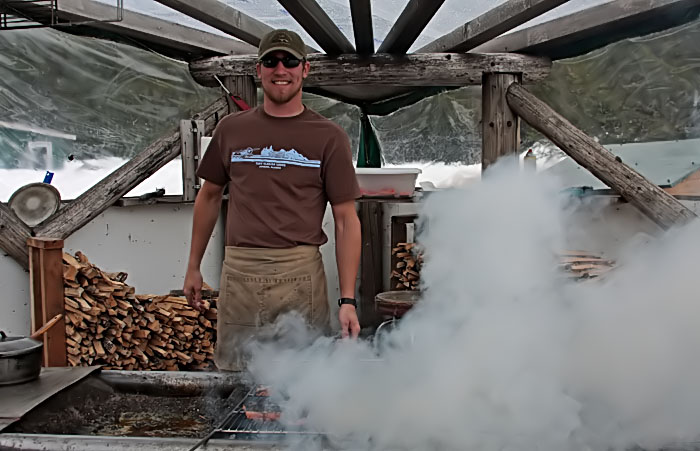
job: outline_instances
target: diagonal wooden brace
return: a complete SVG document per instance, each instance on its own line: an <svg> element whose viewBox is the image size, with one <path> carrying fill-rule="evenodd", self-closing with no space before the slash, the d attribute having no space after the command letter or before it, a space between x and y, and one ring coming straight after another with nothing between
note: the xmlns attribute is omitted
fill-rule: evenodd
<svg viewBox="0 0 700 451"><path fill-rule="evenodd" d="M615 157L615 155L568 121L517 82L508 87L506 98L509 106L523 119L549 139L578 163L636 207L659 226L665 229L684 224L698 217L675 198Z"/></svg>
<svg viewBox="0 0 700 451"><path fill-rule="evenodd" d="M36 236L53 237L60 239L65 239L96 217L113 204L119 199L170 161L180 155L180 132L178 127L167 135L157 140L142 152L95 185L61 210L46 222L34 229ZM216 124L212 118L217 112L220 118L227 113L225 100L219 99L194 118L205 120L205 135L212 132Z"/></svg>
<svg viewBox="0 0 700 451"><path fill-rule="evenodd" d="M26 244L28 239L32 234L31 229L18 218L14 213L6 204L0 203L0 248L21 265L25 270L29 268L29 259Z"/></svg>

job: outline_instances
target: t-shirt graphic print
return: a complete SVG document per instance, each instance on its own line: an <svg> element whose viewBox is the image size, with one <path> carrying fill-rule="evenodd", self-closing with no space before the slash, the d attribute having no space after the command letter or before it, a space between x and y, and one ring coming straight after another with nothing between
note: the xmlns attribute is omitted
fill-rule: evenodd
<svg viewBox="0 0 700 451"><path fill-rule="evenodd" d="M242 150L233 151L231 155L231 163L253 163L260 168L265 169L283 169L288 165L315 168L321 168L321 160L310 160L295 149L287 150L284 149L274 150L273 146L267 146L262 149L249 147Z"/></svg>

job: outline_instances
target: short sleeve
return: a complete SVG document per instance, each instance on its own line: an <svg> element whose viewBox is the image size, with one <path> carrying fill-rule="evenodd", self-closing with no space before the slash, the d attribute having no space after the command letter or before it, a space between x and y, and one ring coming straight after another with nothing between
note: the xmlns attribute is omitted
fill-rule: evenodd
<svg viewBox="0 0 700 451"><path fill-rule="evenodd" d="M225 153L226 149L222 142L222 126L225 122L220 122L214 132L210 143L201 160L196 172L197 177L201 178L221 186L226 185L230 180L228 163L228 159Z"/></svg>
<svg viewBox="0 0 700 451"><path fill-rule="evenodd" d="M335 204L340 203L359 198L361 195L352 160L352 156L349 138L345 132L339 127L334 127L334 131L333 135L329 140L329 147L326 151L323 162L323 180L325 193L330 203Z"/></svg>

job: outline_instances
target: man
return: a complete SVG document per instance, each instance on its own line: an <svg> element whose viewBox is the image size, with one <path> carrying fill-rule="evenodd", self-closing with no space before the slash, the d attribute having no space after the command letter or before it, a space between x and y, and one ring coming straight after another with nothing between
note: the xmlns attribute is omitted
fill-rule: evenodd
<svg viewBox="0 0 700 451"><path fill-rule="evenodd" d="M305 45L297 34L288 30L275 30L264 36L260 43L256 68L264 94L263 106L227 116L218 125L197 172L204 181L195 201L191 250L183 288L191 307L202 310L200 263L218 216L224 187L230 186L226 227L226 248L221 280L215 358L217 366L224 370L239 370L244 366L243 347L260 326L274 321L277 316L288 311L298 311L314 326L327 330L329 325L329 310L325 275L318 247L328 240L321 227L326 205L330 201L335 224L336 256L341 294L338 314L342 336L357 337L360 329L354 297L354 289L361 249L360 225L355 209L355 200L360 195L352 161L348 135L338 126L302 104L302 84L309 72Z"/></svg>

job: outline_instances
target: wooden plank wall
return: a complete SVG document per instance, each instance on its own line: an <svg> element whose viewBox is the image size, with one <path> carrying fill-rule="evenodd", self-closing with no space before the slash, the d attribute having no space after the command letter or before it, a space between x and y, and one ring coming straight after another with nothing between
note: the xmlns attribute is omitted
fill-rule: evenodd
<svg viewBox="0 0 700 451"><path fill-rule="evenodd" d="M64 242L60 239L32 237L28 239L31 300L31 332L35 332L56 315L64 313L63 265L62 260ZM44 343L43 366L48 367L62 367L67 365L65 326L65 321L62 317L57 324L44 333L42 338Z"/></svg>

